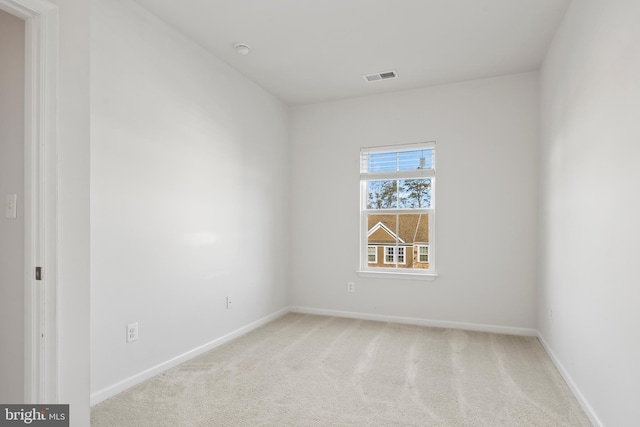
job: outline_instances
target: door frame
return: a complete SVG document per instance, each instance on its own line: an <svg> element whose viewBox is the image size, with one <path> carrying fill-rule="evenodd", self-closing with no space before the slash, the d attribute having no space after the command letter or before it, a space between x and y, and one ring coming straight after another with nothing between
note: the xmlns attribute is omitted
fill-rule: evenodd
<svg viewBox="0 0 640 427"><path fill-rule="evenodd" d="M24 336L25 388L24 403L58 403L57 265L57 152L56 148L57 130L58 21L58 7L47 0L0 0L0 9L25 20L25 139L24 143L25 203L25 228L24 289L25 327ZM42 280L36 280L35 273L36 266L42 269Z"/></svg>

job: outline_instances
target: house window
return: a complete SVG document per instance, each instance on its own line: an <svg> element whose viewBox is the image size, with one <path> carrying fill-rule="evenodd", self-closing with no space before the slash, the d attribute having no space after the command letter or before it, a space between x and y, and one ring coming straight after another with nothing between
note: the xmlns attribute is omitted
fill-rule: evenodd
<svg viewBox="0 0 640 427"><path fill-rule="evenodd" d="M395 247L385 247L385 264L391 264L395 263L396 260L395 255Z"/></svg>
<svg viewBox="0 0 640 427"><path fill-rule="evenodd" d="M428 263L429 259L429 246L427 245L418 245L417 247L416 245L417 251L417 255L418 259L417 261L421 263Z"/></svg>
<svg viewBox="0 0 640 427"><path fill-rule="evenodd" d="M376 264L377 262L377 247L375 246L368 246L368 263L371 263Z"/></svg>
<svg viewBox="0 0 640 427"><path fill-rule="evenodd" d="M387 246L384 247L385 254L385 258L384 263L387 264L406 264L405 257L405 247Z"/></svg>
<svg viewBox="0 0 640 427"><path fill-rule="evenodd" d="M361 194L361 270L369 272L387 272L421 274L434 274L434 261L433 226L435 214L435 142L394 146L365 148L361 150L360 176ZM383 247L383 264L377 264L377 251L379 246Z"/></svg>

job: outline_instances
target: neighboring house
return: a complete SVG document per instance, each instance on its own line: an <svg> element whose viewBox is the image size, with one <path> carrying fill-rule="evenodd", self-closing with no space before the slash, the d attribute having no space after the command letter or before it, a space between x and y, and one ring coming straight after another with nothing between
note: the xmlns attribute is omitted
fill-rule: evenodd
<svg viewBox="0 0 640 427"><path fill-rule="evenodd" d="M368 216L368 267L429 269L429 221L428 214L377 214Z"/></svg>

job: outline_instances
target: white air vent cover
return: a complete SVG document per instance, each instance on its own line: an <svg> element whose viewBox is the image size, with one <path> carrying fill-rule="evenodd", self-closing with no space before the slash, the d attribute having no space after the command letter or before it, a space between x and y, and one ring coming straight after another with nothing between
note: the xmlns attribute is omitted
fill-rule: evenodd
<svg viewBox="0 0 640 427"><path fill-rule="evenodd" d="M398 77L396 71L394 70L390 70L392 71L387 71L368 75L364 75L363 77L367 82L371 82L392 79L394 79Z"/></svg>

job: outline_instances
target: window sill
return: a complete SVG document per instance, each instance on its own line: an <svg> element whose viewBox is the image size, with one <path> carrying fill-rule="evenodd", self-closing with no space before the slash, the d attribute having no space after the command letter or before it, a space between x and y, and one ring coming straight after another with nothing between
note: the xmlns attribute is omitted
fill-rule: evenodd
<svg viewBox="0 0 640 427"><path fill-rule="evenodd" d="M402 279L406 280L427 281L433 281L438 277L438 273L401 273L385 271L364 271L360 270L356 272L360 277L375 278L383 278Z"/></svg>

